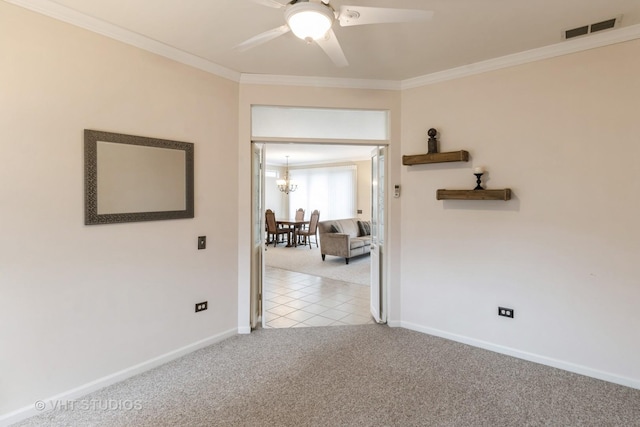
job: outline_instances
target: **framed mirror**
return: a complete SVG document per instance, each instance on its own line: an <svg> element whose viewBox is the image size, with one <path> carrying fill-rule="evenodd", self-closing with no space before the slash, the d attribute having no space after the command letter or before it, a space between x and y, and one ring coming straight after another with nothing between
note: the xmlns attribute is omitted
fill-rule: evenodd
<svg viewBox="0 0 640 427"><path fill-rule="evenodd" d="M188 218L194 218L194 144L192 143L121 134L84 129L85 170L85 224L89 225Z"/></svg>

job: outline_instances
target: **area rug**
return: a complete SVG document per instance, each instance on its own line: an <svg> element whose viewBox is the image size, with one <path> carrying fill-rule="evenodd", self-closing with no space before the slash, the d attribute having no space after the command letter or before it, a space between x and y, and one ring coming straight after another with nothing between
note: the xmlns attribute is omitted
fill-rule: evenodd
<svg viewBox="0 0 640 427"><path fill-rule="evenodd" d="M363 285L370 286L370 255L365 255L354 257L349 260L349 264L346 264L344 258L327 255L325 261L322 261L320 249L314 246L310 250L308 246L286 247L283 243L275 247L269 244L265 253L265 266L274 267L292 271L300 272L322 277Z"/></svg>

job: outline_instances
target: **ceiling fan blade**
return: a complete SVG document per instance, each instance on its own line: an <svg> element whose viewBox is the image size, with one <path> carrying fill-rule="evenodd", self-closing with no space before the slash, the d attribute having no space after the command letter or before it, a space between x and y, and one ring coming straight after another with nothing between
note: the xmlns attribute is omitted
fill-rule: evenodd
<svg viewBox="0 0 640 427"><path fill-rule="evenodd" d="M380 8L374 7L352 6L344 5L340 7L338 19L342 27L348 26L372 24L387 23L416 22L424 21L430 19L433 15L433 11L406 9Z"/></svg>
<svg viewBox="0 0 640 427"><path fill-rule="evenodd" d="M282 25L282 26L266 31L248 39L234 47L236 51L243 52L257 46L267 42L287 33L291 29L286 25Z"/></svg>
<svg viewBox="0 0 640 427"><path fill-rule="evenodd" d="M286 7L286 4L284 4L280 3L275 0L250 0L257 4L273 8L282 8Z"/></svg>
<svg viewBox="0 0 640 427"><path fill-rule="evenodd" d="M323 39L316 40L316 42L329 57L333 61L335 65L339 67L343 67L348 66L348 62L341 47L333 30L329 30L325 38Z"/></svg>

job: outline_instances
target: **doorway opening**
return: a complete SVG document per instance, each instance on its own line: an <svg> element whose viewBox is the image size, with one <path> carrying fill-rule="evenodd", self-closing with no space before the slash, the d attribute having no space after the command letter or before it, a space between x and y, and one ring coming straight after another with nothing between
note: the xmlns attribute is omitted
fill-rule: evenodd
<svg viewBox="0 0 640 427"><path fill-rule="evenodd" d="M371 256L369 252L352 258L346 263L345 258L329 255L322 258L319 231L316 226L315 235L290 244L281 237L282 242L265 240L265 250L263 254L262 312L261 325L265 328L276 328L367 324L376 322L370 314L371 300ZM320 221L344 219L351 219L370 224L371 220L372 194L371 153L377 146L290 144L266 143L263 149L265 182L264 195L264 208L273 211L278 218L293 218L300 209L304 220L309 221L312 212L318 211ZM289 192L280 191L277 181L287 174L294 183L285 190L295 189Z"/></svg>
<svg viewBox="0 0 640 427"><path fill-rule="evenodd" d="M254 152L261 154L260 178L253 180L261 185L254 185L253 200L260 204L261 217L268 208L280 219L294 218L297 209L304 209L304 219L308 222L312 211L319 210L321 222L348 219L367 224L374 232L364 239L371 241L373 250L348 259L331 255L321 256L321 239L318 233L307 240L289 242L282 237L270 240L265 225L260 253L260 261L252 264L258 268L260 279L255 301L257 326L265 328L348 325L384 322L382 309L381 250L384 232L381 211L384 185L379 185L384 176L383 146L371 145L285 143L270 143L254 144ZM284 176L285 170L298 188L287 193L278 189L278 180Z"/></svg>
<svg viewBox="0 0 640 427"><path fill-rule="evenodd" d="M275 314L298 322L286 326L303 326L308 315L319 316L320 306L303 313L305 303L309 308L315 301L287 301L292 296L304 294L313 295L314 286L327 272L327 258L333 255L344 257L343 274L353 258L370 256L369 271L369 313L374 321L384 323L386 319L386 284L383 252L385 232L384 224L386 149L389 142L389 112L384 110L364 110L253 105L251 109L252 177L252 232L253 240L251 256L250 323L252 329L268 324L266 297L276 298L268 302L279 305L268 308ZM321 256L314 261L322 269L296 285L298 289L280 289L287 294L268 295L265 286L268 236L288 235L289 251L284 257L291 260L297 247L297 232L306 222L294 220L295 210L300 207L307 211L307 219L314 210L322 211L318 231L308 238L318 238L316 249ZM357 197L357 165L340 165L342 159L335 157L338 151L364 149L370 154L361 156L370 169L368 188L363 193L370 196L365 207ZM300 187L282 183L267 187L273 192L283 190L286 195L285 201L273 202L278 207L275 215L266 209L275 210L266 204L267 180L279 179L282 171L272 164L279 162L286 163L283 178L298 173L304 182ZM311 323L342 321L338 313L332 312L338 305L353 302L345 299L356 294L346 294L324 302L328 320L317 319ZM322 244L323 237L332 233L342 234L347 241L338 245L342 249L329 253ZM324 220L344 220L352 225L346 233L340 222L336 230L326 231ZM293 149L312 151L302 160L290 153ZM281 144L287 150L277 160L270 154ZM341 212L342 204L337 200L348 200L350 191L351 207ZM360 226L358 215L366 215L369 226ZM290 231L276 228L278 224L293 227ZM345 184L348 175L355 176L350 184ZM267 213L269 213L269 229L265 228ZM321 299L325 290L315 289ZM323 186L318 183L324 179L331 183ZM370 229L364 236L360 229ZM290 280L303 280L298 276ZM299 197L306 191L306 197Z"/></svg>

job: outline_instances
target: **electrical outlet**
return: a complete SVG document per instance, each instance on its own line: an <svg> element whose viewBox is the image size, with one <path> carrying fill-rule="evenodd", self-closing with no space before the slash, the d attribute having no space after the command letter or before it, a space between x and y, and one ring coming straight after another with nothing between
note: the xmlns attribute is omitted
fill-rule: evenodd
<svg viewBox="0 0 640 427"><path fill-rule="evenodd" d="M206 236L199 236L198 239L198 250L205 249L206 249Z"/></svg>
<svg viewBox="0 0 640 427"><path fill-rule="evenodd" d="M514 310L510 308L500 307L498 307L498 315L501 316L505 317L514 318Z"/></svg>
<svg viewBox="0 0 640 427"><path fill-rule="evenodd" d="M207 310L207 301L203 301L205 302L197 303L195 305L195 311L196 313L202 311Z"/></svg>

